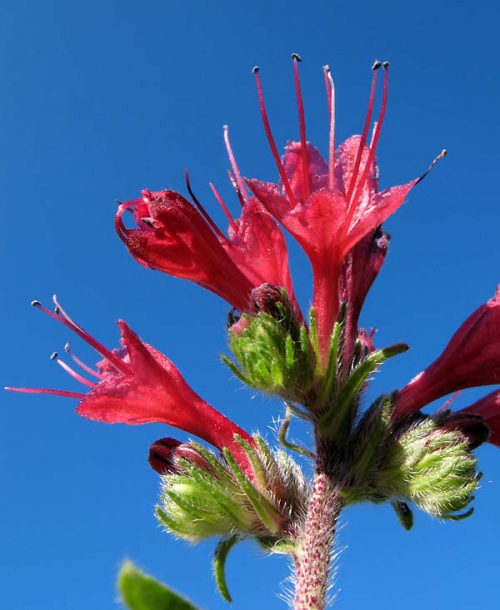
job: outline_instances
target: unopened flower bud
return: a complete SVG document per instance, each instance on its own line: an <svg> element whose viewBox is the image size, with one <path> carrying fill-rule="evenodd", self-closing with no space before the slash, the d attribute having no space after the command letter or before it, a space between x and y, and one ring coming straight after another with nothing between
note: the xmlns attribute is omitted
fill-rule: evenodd
<svg viewBox="0 0 500 610"><path fill-rule="evenodd" d="M270 284L263 284L251 292L250 310L255 314L244 314L240 320L230 328L229 334L231 347L237 362L224 358L222 359L244 383L267 393L277 395L294 402L302 402L302 398L309 390L313 381L315 362L315 355L311 346L307 329L300 321L285 292Z"/></svg>
<svg viewBox="0 0 500 610"><path fill-rule="evenodd" d="M487 441L490 433L490 429L481 416L471 413L461 412L457 412L449 415L440 426L441 430L449 431L454 430L460 432L467 443L468 450L474 450Z"/></svg>
<svg viewBox="0 0 500 610"><path fill-rule="evenodd" d="M439 518L456 520L468 516L472 513L472 509L463 512L471 502L480 477L476 470L476 459L470 450L471 440L465 430L474 428L470 422L462 429L459 424L448 429L433 418L427 417L394 437L393 442L389 445L384 459L376 478L375 487L389 498L408 500L413 502L426 512Z"/></svg>
<svg viewBox="0 0 500 610"><path fill-rule="evenodd" d="M191 443L182 443L172 438L167 437L154 442L150 447L149 458L150 465L160 474L179 474L187 469L182 465L183 461L194 465L203 471L214 473L214 469L204 456L198 449L198 446Z"/></svg>

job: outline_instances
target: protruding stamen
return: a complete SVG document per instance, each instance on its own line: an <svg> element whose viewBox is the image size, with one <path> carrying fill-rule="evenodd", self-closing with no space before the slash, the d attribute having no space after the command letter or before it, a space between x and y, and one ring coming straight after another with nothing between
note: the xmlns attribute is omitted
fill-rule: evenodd
<svg viewBox="0 0 500 610"><path fill-rule="evenodd" d="M89 387L93 387L94 383L86 379L75 371L68 365L65 362L58 358L57 353L51 354L51 359L56 361L68 374L78 381L85 385Z"/></svg>
<svg viewBox="0 0 500 610"><path fill-rule="evenodd" d="M245 203L245 201L241 192L238 186L236 179L232 173L228 168L227 173L228 171L228 176L232 186L237 194L238 200L242 208L244 207Z"/></svg>
<svg viewBox="0 0 500 610"><path fill-rule="evenodd" d="M328 173L329 174L328 183L330 189L334 189L335 161L335 88L333 79L331 75L329 66L327 64L324 68L325 81L327 90L329 115L329 150Z"/></svg>
<svg viewBox="0 0 500 610"><path fill-rule="evenodd" d="M300 132L301 152L302 178L302 197L304 201L308 198L310 191L309 158L307 146L306 134L305 115L299 77L298 64L301 60L300 56L292 53L294 73L294 78L298 110Z"/></svg>
<svg viewBox="0 0 500 610"><path fill-rule="evenodd" d="M72 398L83 399L86 395L86 394L67 391L47 389L43 388L17 388L5 386L4 389L9 391L21 393L31 393L46 394L57 395Z"/></svg>
<svg viewBox="0 0 500 610"><path fill-rule="evenodd" d="M359 145L353 171L351 182L346 197L348 202L350 201L354 190L361 160L363 151L365 146L369 128L370 127L373 110L376 87L378 70L382 65L380 61L376 60L372 67L373 73L369 97L368 107L362 134Z"/></svg>
<svg viewBox="0 0 500 610"><path fill-rule="evenodd" d="M231 166L235 176L239 191L244 200L244 201L248 201L249 197L239 171L232 149L230 142L228 124L223 126L224 139Z"/></svg>
<svg viewBox="0 0 500 610"><path fill-rule="evenodd" d="M375 154L382 127L387 105L388 89L388 77L389 73L388 69L389 63L384 61L383 66L385 70L382 97L381 106L377 123L376 131L375 131L368 156L364 167L363 172L352 197L349 201L349 208L345 225L345 230L348 231L350 223L351 222L355 212L357 203L360 197L370 170Z"/></svg>
<svg viewBox="0 0 500 610"><path fill-rule="evenodd" d="M234 220L229 211L221 196L218 192L213 184L209 182L209 185L213 193L222 209L228 220L233 229L237 232L237 227ZM221 232L220 237L226 241L226 237Z"/></svg>
<svg viewBox="0 0 500 610"><path fill-rule="evenodd" d="M454 401L462 394L463 390L458 390L440 407L439 407L433 415L433 417L435 417L442 414L443 412L447 411Z"/></svg>
<svg viewBox="0 0 500 610"><path fill-rule="evenodd" d="M129 365L122 360L114 353L103 346L84 330L74 322L62 308L59 304L55 295L53 298L56 309L55 313L49 310L42 305L38 301L34 301L36 307L51 317L64 324L90 345L100 354L106 359L120 372L125 375L130 374L130 370Z"/></svg>
<svg viewBox="0 0 500 610"><path fill-rule="evenodd" d="M279 155L277 149L271 130L265 106L261 82L258 73L260 69L256 66L253 70L255 78L258 95L260 111L266 134L271 150L274 159L287 196L291 205L294 207L296 206L296 201L287 177Z"/></svg>
<svg viewBox="0 0 500 610"><path fill-rule="evenodd" d="M103 379L103 375L94 370L89 366L87 365L79 358L74 353L70 348L69 343L66 343L64 348L66 352L73 359L75 363L88 373L98 379Z"/></svg>
<svg viewBox="0 0 500 610"><path fill-rule="evenodd" d="M148 217L143 217L139 220L151 228L154 228L154 222L152 218Z"/></svg>
<svg viewBox="0 0 500 610"><path fill-rule="evenodd" d="M130 202L127 204L121 204L119 207L115 216L115 229L118 235L122 241L126 244L128 243L130 231L125 225L122 219L123 213L129 210L132 204Z"/></svg>
<svg viewBox="0 0 500 610"><path fill-rule="evenodd" d="M185 170L185 180L187 189L193 201L201 214L217 236L224 237L222 232L220 230L194 194L191 188L190 179L187 170Z"/></svg>
<svg viewBox="0 0 500 610"><path fill-rule="evenodd" d="M419 177L415 184L417 184L423 180L430 172L439 160L443 158L447 155L447 150L443 149L439 155L437 155L423 175Z"/></svg>

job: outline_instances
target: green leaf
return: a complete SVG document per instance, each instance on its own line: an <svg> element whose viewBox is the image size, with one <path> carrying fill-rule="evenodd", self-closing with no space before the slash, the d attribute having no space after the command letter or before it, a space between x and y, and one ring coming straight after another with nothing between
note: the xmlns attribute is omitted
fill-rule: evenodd
<svg viewBox="0 0 500 610"><path fill-rule="evenodd" d="M391 503L402 526L408 531L412 530L414 520L412 511L406 502L395 500L390 502Z"/></svg>
<svg viewBox="0 0 500 610"><path fill-rule="evenodd" d="M123 602L129 610L198 610L198 608L190 603L182 597L151 577L138 570L130 561L126 561L121 568L118 578L118 586Z"/></svg>
<svg viewBox="0 0 500 610"><path fill-rule="evenodd" d="M239 540L238 536L235 535L230 538L221 541L216 548L213 562L214 574L218 589L223 598L228 602L233 602L227 586L225 574L225 566L227 557L229 552L232 548Z"/></svg>

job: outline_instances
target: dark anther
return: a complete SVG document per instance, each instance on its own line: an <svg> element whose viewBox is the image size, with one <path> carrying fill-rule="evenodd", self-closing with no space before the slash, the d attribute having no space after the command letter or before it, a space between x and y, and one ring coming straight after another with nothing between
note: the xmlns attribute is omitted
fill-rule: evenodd
<svg viewBox="0 0 500 610"><path fill-rule="evenodd" d="M384 69L386 69L386 71L389 67L390 63L388 61L384 61L382 65L383 65Z"/></svg>
<svg viewBox="0 0 500 610"><path fill-rule="evenodd" d="M41 304L38 300L34 300L31 302L31 306L37 307L41 305Z"/></svg>
<svg viewBox="0 0 500 610"><path fill-rule="evenodd" d="M292 59L297 60L295 61L301 62L302 60L299 54L295 53L292 53L291 55Z"/></svg>
<svg viewBox="0 0 500 610"><path fill-rule="evenodd" d="M382 65L382 63L380 61L376 60L373 65L372 68L372 70L378 70Z"/></svg>
<svg viewBox="0 0 500 610"><path fill-rule="evenodd" d="M260 69L259 66L254 66L253 70L252 68L252 73L256 74L255 73L259 72Z"/></svg>
<svg viewBox="0 0 500 610"><path fill-rule="evenodd" d="M51 360L56 360L58 358L58 354L57 352L53 352L50 357Z"/></svg>

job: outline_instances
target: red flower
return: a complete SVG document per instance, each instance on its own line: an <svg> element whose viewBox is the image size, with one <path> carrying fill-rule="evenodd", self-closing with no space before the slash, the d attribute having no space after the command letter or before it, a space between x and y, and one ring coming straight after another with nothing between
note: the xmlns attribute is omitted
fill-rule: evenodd
<svg viewBox="0 0 500 610"><path fill-rule="evenodd" d="M415 412L436 399L455 391L471 387L495 384L500 383L500 284L494 297L475 311L463 324L453 336L442 354L424 371L418 375L399 392L396 402L394 417L397 420L409 413Z"/></svg>
<svg viewBox="0 0 500 610"><path fill-rule="evenodd" d="M380 134L387 101L388 64L383 64L386 69L381 110L370 144L366 142L371 121L377 73L380 63L376 63L365 124L362 136L352 136L335 150L333 83L327 69L326 76L331 115L329 161L325 162L316 148L306 140L304 115L298 75L297 60L294 64L300 123L300 142L289 143L281 161L270 131L259 78L256 74L263 121L281 179L279 185L255 180L247 181L248 186L269 212L287 229L303 248L310 260L313 269L314 283L313 303L318 323L320 345L324 355L328 348L329 338L338 313L340 296L339 277L345 256L366 236L377 229L403 202L409 191L422 178L378 192L378 169L375 162L375 152Z"/></svg>
<svg viewBox="0 0 500 610"><path fill-rule="evenodd" d="M219 295L236 308L244 311L247 306L247 298L254 285L238 267L224 249L213 228L197 209L183 197L174 191L151 192L143 189L142 197L120 205L116 217L117 232L135 259L144 265L178 277L188 279ZM125 210L133 213L137 228L129 229L123 224L122 216Z"/></svg>
<svg viewBox="0 0 500 610"><path fill-rule="evenodd" d="M187 177L187 187L195 203L191 204L181 194L168 190L158 192L142 191L142 197L120 205L116 217L116 227L118 234L136 260L144 265L178 277L188 279L216 293L240 311L247 311L250 290L264 283L271 283L284 288L298 311L290 275L286 242L282 232L276 222L258 201L248 195L242 180L230 146L227 127L224 130L226 144L235 177L230 175L242 206L241 219L233 219L221 198L213 186L213 191L229 221L228 237L222 233L193 194ZM137 227L130 229L126 227L122 218L125 211L132 212Z"/></svg>
<svg viewBox="0 0 500 610"><path fill-rule="evenodd" d="M242 449L235 439L236 434L253 445L254 441L247 433L212 407L192 390L173 363L153 347L145 343L122 321L118 321L121 337L121 349L108 350L73 321L56 302L56 313L50 312L35 301L34 304L56 319L62 322L92 346L104 359L98 362L95 371L84 364L68 350L73 359L89 374L97 378L96 383L86 379L57 358L57 353L53 357L74 377L91 388L86 394L47 389L7 388L19 392L46 393L80 398L77 413L86 418L111 423L141 424L154 422L166 424L184 430L205 440L220 450L227 447L247 474L251 475L251 467Z"/></svg>
<svg viewBox="0 0 500 610"><path fill-rule="evenodd" d="M490 429L490 433L487 441L499 447L500 447L500 390L497 390L487 395L478 401L466 408L457 412L460 413L469 413L481 416L484 421Z"/></svg>

